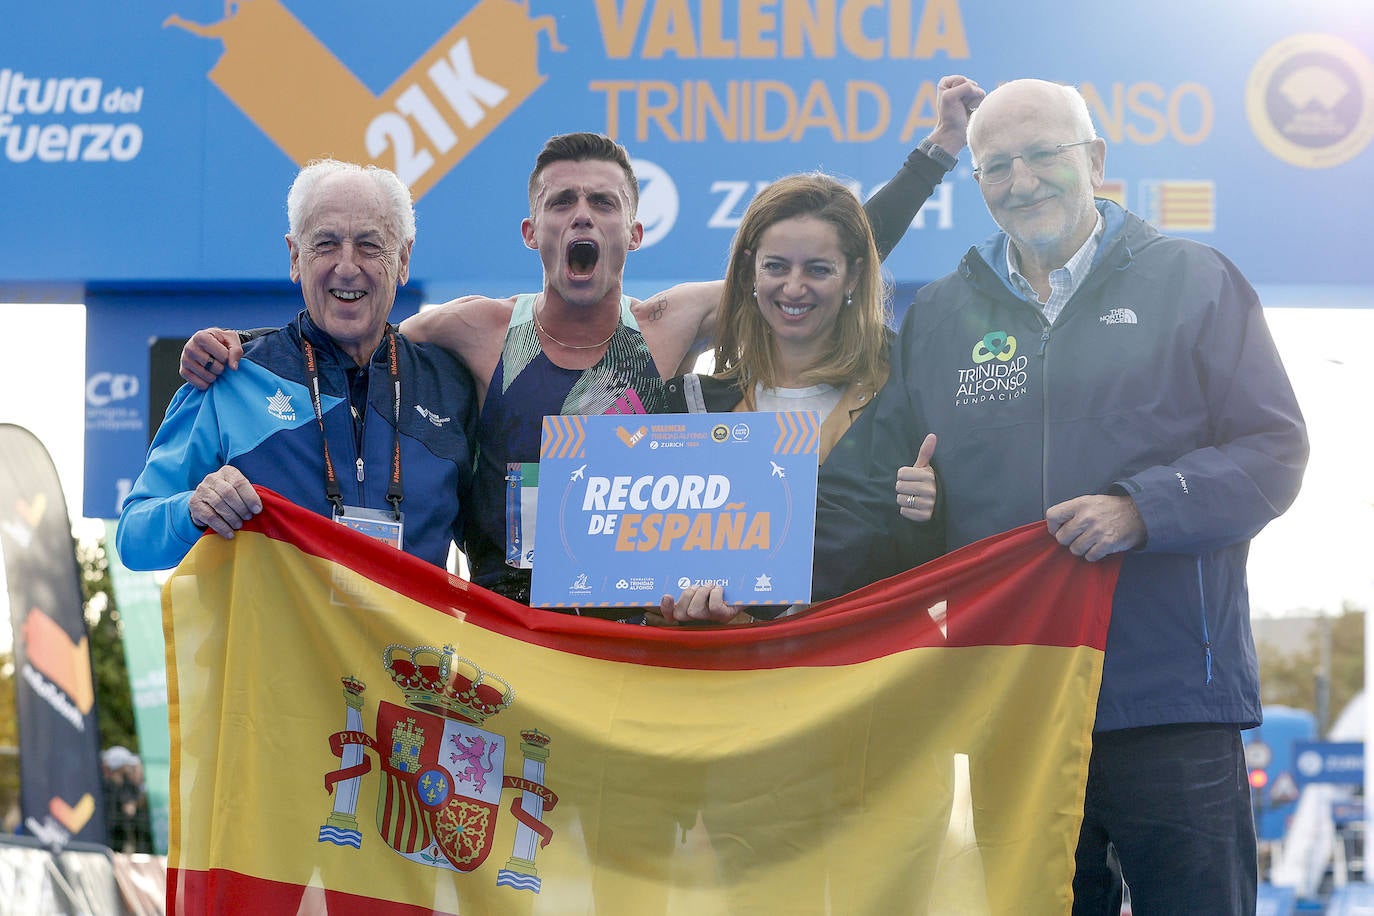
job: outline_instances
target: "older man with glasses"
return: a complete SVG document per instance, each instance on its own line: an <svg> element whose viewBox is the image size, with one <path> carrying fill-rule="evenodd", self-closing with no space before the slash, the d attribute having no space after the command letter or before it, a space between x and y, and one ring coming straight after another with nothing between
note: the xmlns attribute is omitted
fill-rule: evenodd
<svg viewBox="0 0 1374 916"><path fill-rule="evenodd" d="M888 385L855 429L870 447L830 458L821 474L815 597L844 592L923 558L894 551L906 521L894 510L894 484L929 432L938 436L933 460L941 501L933 521L951 549L1041 518L1064 548L1090 562L1124 553L1105 655L1073 891L1073 913L1119 914L1124 876L1137 914L1253 914L1256 903L1256 846L1240 731L1260 723L1261 710L1245 574L1249 539L1293 502L1309 454L1304 422L1252 287L1225 256L1196 242L1168 237L1114 203L1093 198L1103 179L1106 145L1096 134L1085 101L1073 87L1020 79L992 91L971 119L968 134L975 178L1000 232L965 255L956 271L923 289L905 317ZM984 857L1034 856L1046 838L1031 836L1010 816L1022 761L972 760L971 768L976 830ZM1016 912L1017 887L988 887L992 912ZM833 556L862 557L861 563L828 563Z"/></svg>

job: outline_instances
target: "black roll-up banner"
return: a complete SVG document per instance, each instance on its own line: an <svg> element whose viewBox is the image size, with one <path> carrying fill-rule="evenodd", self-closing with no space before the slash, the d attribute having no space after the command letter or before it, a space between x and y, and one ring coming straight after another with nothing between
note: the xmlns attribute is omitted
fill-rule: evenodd
<svg viewBox="0 0 1374 916"><path fill-rule="evenodd" d="M46 845L62 847L72 840L104 844L106 840L92 668L69 518L58 475L47 450L31 432L16 425L0 424L0 544L13 626L16 700L19 727L22 830Z"/></svg>

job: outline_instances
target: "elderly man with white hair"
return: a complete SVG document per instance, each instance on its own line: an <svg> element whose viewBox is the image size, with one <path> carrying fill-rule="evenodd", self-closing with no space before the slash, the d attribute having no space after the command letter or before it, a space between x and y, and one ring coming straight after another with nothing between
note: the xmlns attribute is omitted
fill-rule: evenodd
<svg viewBox="0 0 1374 916"><path fill-rule="evenodd" d="M968 138L980 191L1000 231L966 253L956 271L922 289L905 318L887 387L858 425L870 423L871 448L821 469L816 597L842 592L922 558L893 555L904 521L893 508L894 492L928 432L938 437L933 460L941 502L932 521L950 549L1041 519L1063 547L1090 562L1122 553L1097 708L1073 891L1073 913L1114 915L1120 911L1123 874L1137 915L1254 913L1256 902L1256 845L1240 731L1260 723L1261 707L1245 575L1249 540L1296 498L1309 451L1304 422L1254 291L1233 263L1206 245L1164 235L1132 213L1093 194L1103 182L1106 152L1081 95L1069 86L1019 79L990 92L970 121ZM971 770L976 829L983 856L1036 855L1046 841L1000 813L1013 809L1021 760L973 760ZM988 887L993 912L1016 912L1017 887ZM862 557L860 564L822 563L826 556Z"/></svg>
<svg viewBox="0 0 1374 916"><path fill-rule="evenodd" d="M410 191L390 170L323 159L301 169L288 194L290 278L301 286L305 308L286 326L259 336L245 348L239 371L207 392L184 385L175 397L152 444L145 467L125 501L118 528L118 549L123 562L135 569L168 568L179 562L206 528L228 539L263 507L252 485L270 487L292 502L378 538L435 565L445 566L451 544L460 537L465 497L471 485L476 398L469 372L440 347L409 341L387 321L399 286L407 281L416 224Z"/></svg>

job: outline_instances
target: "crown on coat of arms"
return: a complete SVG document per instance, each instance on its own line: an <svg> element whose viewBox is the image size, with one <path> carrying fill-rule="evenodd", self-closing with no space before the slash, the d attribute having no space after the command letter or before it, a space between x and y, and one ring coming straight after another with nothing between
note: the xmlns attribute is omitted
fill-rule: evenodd
<svg viewBox="0 0 1374 916"><path fill-rule="evenodd" d="M409 647L393 643L383 651L382 659L393 680L403 693L407 705L418 710L479 725L486 719L509 707L514 699L514 689L503 678L485 671L469 659L455 655L455 648L447 645L440 649L428 646Z"/></svg>

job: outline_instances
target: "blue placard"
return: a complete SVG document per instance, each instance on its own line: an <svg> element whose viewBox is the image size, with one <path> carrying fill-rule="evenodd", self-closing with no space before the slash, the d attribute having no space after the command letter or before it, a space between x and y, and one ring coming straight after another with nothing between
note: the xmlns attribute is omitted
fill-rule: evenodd
<svg viewBox="0 0 1374 916"><path fill-rule="evenodd" d="M532 603L538 606L650 606L690 585L721 584L728 602L741 605L791 604L810 600L819 432L818 416L809 410L792 412L635 416L553 416L544 418L538 491L536 561L533 565Z"/></svg>
<svg viewBox="0 0 1374 916"><path fill-rule="evenodd" d="M1295 742L1293 747L1295 777L1299 786L1315 783L1362 785L1364 778L1364 742Z"/></svg>

